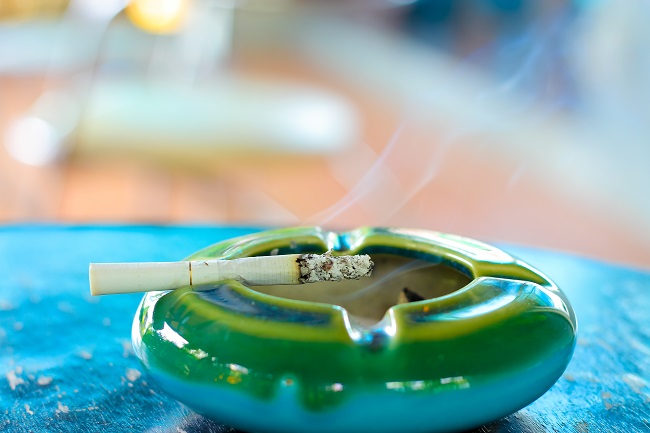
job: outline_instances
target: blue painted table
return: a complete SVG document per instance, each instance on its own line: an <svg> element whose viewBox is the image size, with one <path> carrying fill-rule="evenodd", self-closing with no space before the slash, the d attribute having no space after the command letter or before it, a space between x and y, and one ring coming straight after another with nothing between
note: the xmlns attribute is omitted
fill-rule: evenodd
<svg viewBox="0 0 650 433"><path fill-rule="evenodd" d="M132 431L169 432L228 432L230 428L205 419L166 397L144 374L130 347L131 320L141 296L133 295L93 298L88 295L87 268L89 262L178 260L209 244L256 230L243 228L176 227L98 227L10 226L0 229L0 431L22 432L109 432ZM523 410L477 430L481 432L650 432L650 273L545 251L502 246L506 250L532 264L550 276L569 296L579 319L579 338L575 356L563 378L544 396Z"/></svg>

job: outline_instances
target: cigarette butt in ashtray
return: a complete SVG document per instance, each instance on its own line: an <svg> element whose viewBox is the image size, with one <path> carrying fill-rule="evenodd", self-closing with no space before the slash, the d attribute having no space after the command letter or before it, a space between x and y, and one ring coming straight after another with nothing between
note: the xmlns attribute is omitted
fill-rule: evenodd
<svg viewBox="0 0 650 433"><path fill-rule="evenodd" d="M115 294L171 290L181 287L203 285L225 280L234 280L249 286L274 285L288 285L349 279L357 279L370 275L374 267L372 260L366 255L333 256L327 253L320 255L316 254L265 256L225 260L221 259L169 262L111 263L90 263L89 268L89 281L92 295Z"/></svg>

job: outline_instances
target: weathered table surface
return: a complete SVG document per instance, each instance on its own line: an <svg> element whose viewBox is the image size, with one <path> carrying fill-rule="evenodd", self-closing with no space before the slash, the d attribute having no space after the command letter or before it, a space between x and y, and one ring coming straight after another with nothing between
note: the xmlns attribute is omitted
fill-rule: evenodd
<svg viewBox="0 0 650 433"><path fill-rule="evenodd" d="M81 227L41 226L9 226L0 229L0 431L24 432L127 431L176 432L224 432L233 430L201 417L164 395L144 374L130 346L131 320L141 295L91 298L88 291L87 266L89 262L176 260L215 241L255 231L244 228L119 226ZM650 272L623 268L558 253L505 246L506 250L536 266L557 282L569 296L579 319L579 341L574 357L566 373L547 394L523 410L477 430L481 432L650 432Z"/></svg>

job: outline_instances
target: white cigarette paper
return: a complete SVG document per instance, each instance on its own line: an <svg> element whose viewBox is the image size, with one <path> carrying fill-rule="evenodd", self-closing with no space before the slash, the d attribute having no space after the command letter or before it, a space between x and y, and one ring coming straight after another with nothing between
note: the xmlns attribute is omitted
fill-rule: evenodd
<svg viewBox="0 0 650 433"><path fill-rule="evenodd" d="M327 253L322 255L317 254L265 256L226 260L209 260L166 262L121 263L91 263L89 267L89 276L91 295L99 295L172 290L180 287L204 285L224 280L234 280L249 286L272 285L288 285L327 281L338 281L344 279L356 279L371 275L374 265L368 255L336 256Z"/></svg>

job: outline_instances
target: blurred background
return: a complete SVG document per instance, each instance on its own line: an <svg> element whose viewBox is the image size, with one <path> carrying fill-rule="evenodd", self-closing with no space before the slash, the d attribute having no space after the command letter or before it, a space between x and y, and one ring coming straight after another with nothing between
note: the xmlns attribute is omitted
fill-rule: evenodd
<svg viewBox="0 0 650 433"><path fill-rule="evenodd" d="M314 224L338 230L367 225L409 226L449 232L485 240L559 250L650 269L650 30L650 5L645 1L531 0L0 0L0 225L26 222L245 225L269 227Z"/></svg>

